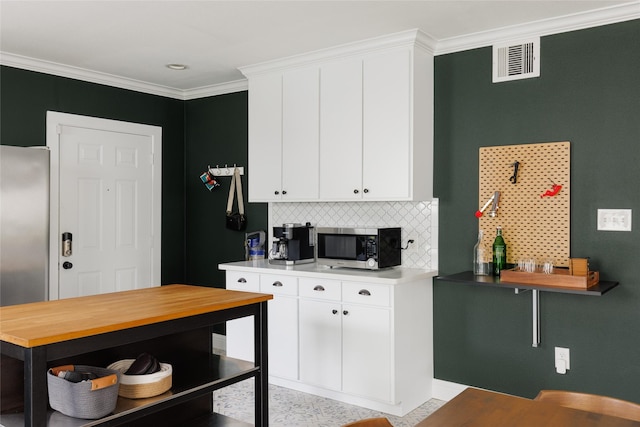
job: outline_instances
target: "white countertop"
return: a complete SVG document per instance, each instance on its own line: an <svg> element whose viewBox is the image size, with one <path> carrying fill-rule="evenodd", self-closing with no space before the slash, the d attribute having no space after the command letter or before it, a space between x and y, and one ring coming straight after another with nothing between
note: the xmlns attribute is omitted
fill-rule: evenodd
<svg viewBox="0 0 640 427"><path fill-rule="evenodd" d="M257 261L243 261L219 264L219 270L254 272L262 274L275 274L302 277L316 277L347 281L387 284L397 284L430 278L437 276L437 270L432 270L396 267L380 270L369 270L346 268L333 268L315 263L301 264L292 266L288 266L271 264L266 259Z"/></svg>

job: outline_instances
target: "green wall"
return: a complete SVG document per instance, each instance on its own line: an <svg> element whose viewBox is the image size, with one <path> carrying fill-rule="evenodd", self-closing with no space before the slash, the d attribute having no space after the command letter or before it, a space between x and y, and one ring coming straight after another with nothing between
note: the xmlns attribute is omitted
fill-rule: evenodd
<svg viewBox="0 0 640 427"><path fill-rule="evenodd" d="M251 171L247 166L248 117L247 106L248 93L244 92L186 101L186 233L188 237L186 249L186 279L188 283L211 285L224 288L225 274L216 267L219 263L243 260L245 256L244 243L245 232L234 231L225 228L225 214L231 177L221 177L222 185L211 191L206 189L199 177L209 166L239 165L245 168L245 175L241 176L243 187L243 195L248 223L246 231L267 230L267 203L248 203L247 179ZM237 212L237 195L232 209Z"/></svg>
<svg viewBox="0 0 640 427"><path fill-rule="evenodd" d="M640 90L640 20L544 37L541 41L541 74L539 78L495 84L491 83L491 47L438 56L435 60L435 196L439 198L439 273L443 275L469 270L472 250L477 234L477 221L471 214L478 208L478 147L571 140L571 256L589 256L597 266L603 280L620 281L620 286L601 297L541 293L541 347L532 348L531 293L515 295L513 291L436 281L434 290L435 376L439 379L532 397L542 388L570 389L605 394L640 402L640 276L638 268L640 257ZM605 232L596 230L597 208L633 208L633 232ZM571 349L571 370L565 375L556 374L554 367L554 346L567 347Z"/></svg>
<svg viewBox="0 0 640 427"><path fill-rule="evenodd" d="M177 100L71 79L2 66L0 70L0 144L26 146L46 146L46 110L161 126L163 131L162 152L163 161L162 184L162 259L161 280L162 284L184 282L185 214L184 167L184 101Z"/></svg>

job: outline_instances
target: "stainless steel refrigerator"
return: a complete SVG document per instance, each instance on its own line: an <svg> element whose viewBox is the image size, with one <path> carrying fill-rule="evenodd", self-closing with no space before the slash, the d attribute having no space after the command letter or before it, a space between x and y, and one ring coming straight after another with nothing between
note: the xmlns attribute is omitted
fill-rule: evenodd
<svg viewBox="0 0 640 427"><path fill-rule="evenodd" d="M50 160L49 151L44 147L20 147L0 145L0 305L4 306L31 302L48 300L49 292L49 170Z"/></svg>

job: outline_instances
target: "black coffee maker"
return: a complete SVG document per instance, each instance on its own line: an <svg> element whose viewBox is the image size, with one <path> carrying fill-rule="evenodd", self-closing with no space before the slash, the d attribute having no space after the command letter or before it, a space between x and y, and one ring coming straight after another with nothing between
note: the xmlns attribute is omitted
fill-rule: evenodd
<svg viewBox="0 0 640 427"><path fill-rule="evenodd" d="M284 224L280 227L273 227L273 231L274 243L269 255L269 262L275 264L293 265L294 264L311 263L315 261L315 230L308 221L305 225L297 223L290 223Z"/></svg>

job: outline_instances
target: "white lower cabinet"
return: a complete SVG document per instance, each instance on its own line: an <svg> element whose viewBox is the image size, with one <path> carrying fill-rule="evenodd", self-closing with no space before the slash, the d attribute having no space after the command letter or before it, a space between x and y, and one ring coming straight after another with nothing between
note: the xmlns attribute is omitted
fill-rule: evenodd
<svg viewBox="0 0 640 427"><path fill-rule="evenodd" d="M297 278L289 276L267 275L260 275L260 292L273 294L274 298L268 302L268 337L269 357L268 361L269 375L289 379L298 379L298 289Z"/></svg>
<svg viewBox="0 0 640 427"><path fill-rule="evenodd" d="M305 383L315 385L333 390L340 390L342 379L342 334L341 281L300 278L300 380Z"/></svg>
<svg viewBox="0 0 640 427"><path fill-rule="evenodd" d="M391 320L387 286L374 287L364 284L300 278L300 381L365 397L387 401L391 401ZM379 304L381 299L383 307L360 305L343 302L353 299L351 294L359 295L362 303ZM379 297L378 292L383 293L383 298Z"/></svg>
<svg viewBox="0 0 640 427"><path fill-rule="evenodd" d="M404 280L392 284L332 279L330 273L309 277L301 273L249 275L227 270L227 285L229 289L247 284L237 282L242 278L254 286L258 282L260 292L275 295L268 305L269 373L270 382L279 385L396 415L403 416L431 398L431 387L433 376L432 323L432 290L431 279ZM239 330L232 321L227 326L227 353L235 358L244 344L252 348L253 324L248 325L250 330Z"/></svg>
<svg viewBox="0 0 640 427"><path fill-rule="evenodd" d="M352 394L376 399L387 402L392 401L391 365L391 349L393 344L391 340L391 321L389 309L361 306L350 304L344 304L342 313L343 317L342 336L342 391Z"/></svg>
<svg viewBox="0 0 640 427"><path fill-rule="evenodd" d="M226 322L226 354L231 357L254 362L254 320L253 316L248 316ZM250 292L260 292L260 276L256 273L229 271L226 274L226 289Z"/></svg>

